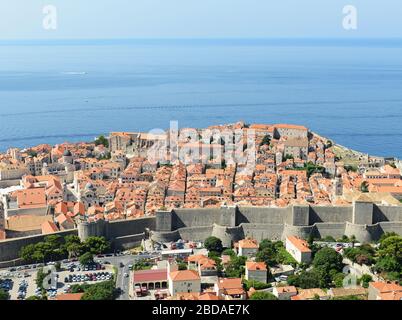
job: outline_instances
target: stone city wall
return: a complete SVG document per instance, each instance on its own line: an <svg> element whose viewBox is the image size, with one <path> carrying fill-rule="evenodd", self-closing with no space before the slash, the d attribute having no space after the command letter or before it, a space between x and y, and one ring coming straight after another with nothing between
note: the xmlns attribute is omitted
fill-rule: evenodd
<svg viewBox="0 0 402 320"><path fill-rule="evenodd" d="M6 261L13 260L19 258L19 255L21 248L29 244L34 244L43 241L47 235L36 235L34 236L25 237L14 239L8 239L0 241L0 261ZM59 235L63 237L70 234L78 234L76 229L64 231L54 233L55 235Z"/></svg>

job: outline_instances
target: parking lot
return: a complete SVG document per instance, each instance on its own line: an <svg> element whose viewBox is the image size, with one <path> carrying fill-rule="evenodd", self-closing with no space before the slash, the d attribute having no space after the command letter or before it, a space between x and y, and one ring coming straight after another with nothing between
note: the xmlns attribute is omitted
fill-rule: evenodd
<svg viewBox="0 0 402 320"><path fill-rule="evenodd" d="M59 275L59 282L66 284L80 284L86 282L90 284L102 281L107 281L113 279L113 269L111 266L107 266L99 264L98 263L84 267L74 263L67 265L67 269L58 273Z"/></svg>
<svg viewBox="0 0 402 320"><path fill-rule="evenodd" d="M50 281L49 285L46 289L48 298L54 298L56 295L69 292L71 285L76 284L81 284L85 283L92 284L113 279L113 267L109 265L95 264L87 266L82 266L77 262L71 262L67 263L63 263L61 270L52 274L53 281ZM32 296L41 297L41 291L36 284L37 270L43 265L35 265L35 267L31 266L12 268L6 270L0 271L0 286L10 294L10 300L22 300Z"/></svg>
<svg viewBox="0 0 402 320"><path fill-rule="evenodd" d="M15 300L24 299L35 294L36 286L35 280L36 276L36 270L34 271L27 271L23 272L13 271L15 272L4 271L0 273L1 283L0 287L10 294L10 299Z"/></svg>
<svg viewBox="0 0 402 320"><path fill-rule="evenodd" d="M130 274L130 266L139 260L160 257L160 252L150 251L152 252L142 252L134 255L129 252L110 254L104 254L96 256L94 260L100 265L100 268L94 267L81 268L78 259L66 260L60 261L62 270L54 273L54 284L57 279L57 285L51 285L47 292L47 297L52 298L59 294L65 293L74 284L81 284L85 283L92 284L110 279L114 279L114 272L117 271L116 280L116 288L120 291L119 300L129 300L131 295L129 295ZM21 298L25 299L35 295L40 297L41 293L35 283L37 271L45 264L32 264L30 265L14 267L0 270L0 279L8 279L12 280L12 285L9 290L12 300L17 299L19 291L25 291ZM55 265L53 261L46 265ZM27 283L21 281L25 279ZM22 285L21 290L18 289Z"/></svg>

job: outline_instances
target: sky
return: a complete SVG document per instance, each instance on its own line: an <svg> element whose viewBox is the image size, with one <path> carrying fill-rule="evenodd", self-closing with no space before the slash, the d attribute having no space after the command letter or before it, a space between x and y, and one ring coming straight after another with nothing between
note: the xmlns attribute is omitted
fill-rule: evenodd
<svg viewBox="0 0 402 320"><path fill-rule="evenodd" d="M130 38L290 38L298 37L339 38L357 37L368 38L402 37L402 2L397 0L216 0L41 0L0 0L0 40L39 39L107 39ZM345 30L342 25L344 15L342 11L345 5L354 5L357 10L357 30ZM43 29L43 8L47 5L53 5L57 10L57 29Z"/></svg>

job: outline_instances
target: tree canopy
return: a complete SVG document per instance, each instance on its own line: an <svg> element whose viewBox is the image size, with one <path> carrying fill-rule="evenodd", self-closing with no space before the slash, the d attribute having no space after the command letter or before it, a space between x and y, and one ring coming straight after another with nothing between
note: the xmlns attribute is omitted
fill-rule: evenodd
<svg viewBox="0 0 402 320"><path fill-rule="evenodd" d="M9 295L8 292L4 291L6 290L0 289L0 300L7 300L9 299Z"/></svg>
<svg viewBox="0 0 402 320"><path fill-rule="evenodd" d="M95 144L96 146L101 145L105 146L106 148L109 147L109 143L107 139L103 136L105 135L101 135L95 140Z"/></svg>
<svg viewBox="0 0 402 320"><path fill-rule="evenodd" d="M295 265L297 264L296 260L287 252L282 242L280 241L273 242L269 240L265 239L260 242L258 251L256 255L256 261L263 262L268 266L271 265L275 265L280 263L284 264L288 264Z"/></svg>
<svg viewBox="0 0 402 320"><path fill-rule="evenodd" d="M216 237L212 236L210 237L209 237L205 240L204 245L207 250L216 252L221 253L223 250L222 240Z"/></svg>
<svg viewBox="0 0 402 320"><path fill-rule="evenodd" d="M343 257L334 250L334 249L327 247L320 249L315 255L314 259L313 260L313 266L316 268L322 268L324 271L328 272L333 269L339 271L341 271L343 267L342 258Z"/></svg>
<svg viewBox="0 0 402 320"><path fill-rule="evenodd" d="M88 265L92 263L93 263L94 260L92 259L94 258L92 253L88 252L87 252L83 254L79 257L79 261L81 265Z"/></svg>
<svg viewBox="0 0 402 320"><path fill-rule="evenodd" d="M375 267L375 269L381 272L386 272L390 276L386 277L391 280L400 280L402 277L402 237L397 235L389 234L380 239L380 245L378 251L378 258Z"/></svg>
<svg viewBox="0 0 402 320"><path fill-rule="evenodd" d="M237 278L241 277L245 270L244 267L247 260L247 257L241 256L233 256L230 261L226 267L225 272L226 276L230 278Z"/></svg>
<svg viewBox="0 0 402 320"><path fill-rule="evenodd" d="M278 298L274 295L272 293L261 291L256 291L251 295L250 300L278 300Z"/></svg>
<svg viewBox="0 0 402 320"><path fill-rule="evenodd" d="M271 139L269 135L265 135L262 140L260 146L264 145L268 145L269 147L271 140Z"/></svg>
<svg viewBox="0 0 402 320"><path fill-rule="evenodd" d="M363 244L362 246L353 248L346 248L344 251L344 256L352 261L361 265L365 264L368 265L372 265L375 261L374 257L376 253L374 248L369 244Z"/></svg>
<svg viewBox="0 0 402 320"><path fill-rule="evenodd" d="M66 235L64 238L58 235L51 235L44 238L44 240L35 244L30 244L23 247L20 252L20 257L27 263L41 263L75 257L75 258L80 256L89 251L92 255L108 252L110 249L110 243L103 237L89 237L85 242L81 242L78 236L74 235Z"/></svg>
<svg viewBox="0 0 402 320"><path fill-rule="evenodd" d="M116 291L114 283L111 279L110 281L106 281L86 286L83 289L84 294L81 299L82 300L114 300L116 297Z"/></svg>

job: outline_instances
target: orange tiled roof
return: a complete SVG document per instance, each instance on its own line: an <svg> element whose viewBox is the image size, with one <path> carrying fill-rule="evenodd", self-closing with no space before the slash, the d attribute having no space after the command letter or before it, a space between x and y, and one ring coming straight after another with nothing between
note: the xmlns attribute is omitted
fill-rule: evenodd
<svg viewBox="0 0 402 320"><path fill-rule="evenodd" d="M42 234L50 234L59 231L59 230L55 224L51 221L44 221L41 226L42 230Z"/></svg>
<svg viewBox="0 0 402 320"><path fill-rule="evenodd" d="M180 270L178 271L174 271L170 273L170 277L172 280L173 281L189 281L200 280L200 276L199 276L198 272L197 272L193 270Z"/></svg>
<svg viewBox="0 0 402 320"><path fill-rule="evenodd" d="M370 285L374 287L376 289L381 293L391 292L394 291L398 291L402 292L402 286L395 282L383 282L377 281L379 282L371 282Z"/></svg>
<svg viewBox="0 0 402 320"><path fill-rule="evenodd" d="M238 242L239 247L243 248L254 249L258 248L258 244L256 240L252 239L243 239Z"/></svg>
<svg viewBox="0 0 402 320"><path fill-rule="evenodd" d="M246 269L253 271L259 271L257 270L263 271L267 271L267 267L265 263L266 262L261 262L247 261L246 264Z"/></svg>
<svg viewBox="0 0 402 320"><path fill-rule="evenodd" d="M288 236L287 238L296 248L302 252L311 252L311 250L309 249L307 241L304 240L300 238L293 236Z"/></svg>

